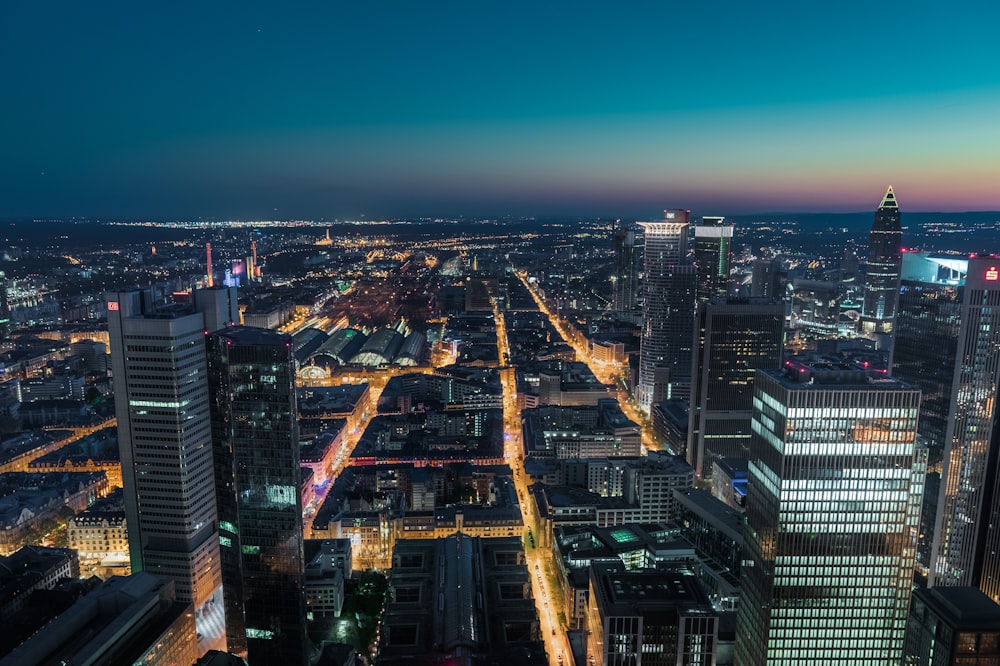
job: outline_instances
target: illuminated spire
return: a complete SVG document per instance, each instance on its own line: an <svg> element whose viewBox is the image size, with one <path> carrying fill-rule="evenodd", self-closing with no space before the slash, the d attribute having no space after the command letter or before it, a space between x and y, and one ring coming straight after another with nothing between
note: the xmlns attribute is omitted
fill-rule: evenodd
<svg viewBox="0 0 1000 666"><path fill-rule="evenodd" d="M888 208L897 209L898 207L893 190L891 185L890 185L879 207L880 208Z"/></svg>

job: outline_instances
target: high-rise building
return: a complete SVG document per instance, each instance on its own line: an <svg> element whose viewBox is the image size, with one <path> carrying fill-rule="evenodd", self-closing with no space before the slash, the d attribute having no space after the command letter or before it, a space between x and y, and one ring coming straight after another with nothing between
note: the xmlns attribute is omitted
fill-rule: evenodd
<svg viewBox="0 0 1000 666"><path fill-rule="evenodd" d="M640 405L648 412L653 404L675 397L686 397L690 390L690 375L696 283L696 267L687 260L688 244L688 210L667 210L663 221L638 223L645 230L643 306L643 317L637 393Z"/></svg>
<svg viewBox="0 0 1000 666"><path fill-rule="evenodd" d="M783 347L784 307L780 301L769 299L719 299L699 303L695 331L695 346L688 434L687 459L700 477L710 477L713 461L727 457L748 458L755 369L778 369Z"/></svg>
<svg viewBox="0 0 1000 666"><path fill-rule="evenodd" d="M891 185L876 211L870 233L861 324L863 333L876 334L891 333L895 319L900 277L902 232L899 209Z"/></svg>
<svg viewBox="0 0 1000 666"><path fill-rule="evenodd" d="M915 444L920 391L897 380L871 380L862 372L840 368L812 368L786 361L782 371L758 371L756 375L741 596L737 614L736 664L750 666L899 664L902 656L911 592L917 527L926 456Z"/></svg>
<svg viewBox="0 0 1000 666"><path fill-rule="evenodd" d="M731 265L731 248L734 226L725 224L725 217L703 217L701 224L694 227L695 261L698 273L697 284L697 300L708 300L715 297L727 297Z"/></svg>
<svg viewBox="0 0 1000 666"><path fill-rule="evenodd" d="M934 585L975 585L995 601L1000 600L1000 454L996 403L1000 369L1000 261L990 256L966 259L932 257L921 253L906 253L901 284L900 314L893 354L893 376L915 383L927 392L921 407L920 435L931 449L933 465L940 459L941 484L930 556L930 582Z"/></svg>
<svg viewBox="0 0 1000 666"><path fill-rule="evenodd" d="M780 260L773 259L757 259L752 264L751 297L775 298L780 299L784 298L787 281L787 275L783 275Z"/></svg>
<svg viewBox="0 0 1000 666"><path fill-rule="evenodd" d="M0 270L0 339L6 338L10 333L10 315L6 276L4 272Z"/></svg>
<svg viewBox="0 0 1000 666"><path fill-rule="evenodd" d="M206 315L183 304L155 306L149 292L111 292L107 298L109 336L119 443L132 573L146 571L174 581L177 600L194 604L199 620L211 614L206 606L220 588L219 549L206 358ZM224 315L212 313L208 318L218 322Z"/></svg>
<svg viewBox="0 0 1000 666"><path fill-rule="evenodd" d="M906 640L906 650L903 666L997 666L1000 662L1000 607L976 588L964 587L917 588L913 594Z"/></svg>
<svg viewBox="0 0 1000 666"><path fill-rule="evenodd" d="M290 336L265 329L230 326L209 336L208 365L219 516L223 588L225 604L228 651L247 656L249 664L306 664L304 569L300 457L296 416L295 371Z"/></svg>
<svg viewBox="0 0 1000 666"><path fill-rule="evenodd" d="M627 226L618 225L614 234L614 263L612 305L614 312L632 312L638 305L637 293L638 282L637 269L637 259L635 230Z"/></svg>

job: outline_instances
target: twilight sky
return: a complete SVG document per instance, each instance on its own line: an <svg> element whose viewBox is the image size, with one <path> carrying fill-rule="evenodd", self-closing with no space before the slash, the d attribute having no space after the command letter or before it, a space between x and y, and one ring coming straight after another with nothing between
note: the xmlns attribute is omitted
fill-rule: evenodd
<svg viewBox="0 0 1000 666"><path fill-rule="evenodd" d="M990 0L946 4L923 1L755 2L414 2L152 2L12 0L0 3L0 216L355 218L359 216L547 214L649 216L664 208L691 208L695 214L872 210L891 183L904 210L1000 210L1000 3Z"/></svg>

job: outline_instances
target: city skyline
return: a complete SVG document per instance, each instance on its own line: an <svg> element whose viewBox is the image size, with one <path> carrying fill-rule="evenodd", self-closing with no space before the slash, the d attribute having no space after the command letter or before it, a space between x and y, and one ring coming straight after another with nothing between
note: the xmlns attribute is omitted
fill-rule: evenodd
<svg viewBox="0 0 1000 666"><path fill-rule="evenodd" d="M0 170L2 216L112 216L336 218L412 215L594 214L647 217L652 210L678 206L720 214L790 211L840 212L870 210L875 186L894 185L908 211L1000 210L999 167L991 150L1000 136L994 117L1000 82L988 66L999 55L989 30L1000 9L984 3L973 22L962 12L928 14L909 3L882 5L878 15L858 15L856 8L787 12L738 6L641 8L628 14L593 5L485 8L456 4L425 8L398 4L345 8L319 5L291 10L251 4L159 10L112 2L87 8L61 2L42 11L30 5L6 8L1 52L10 103L1 112L6 157ZM947 49L928 49L944 35L952 35Z"/></svg>

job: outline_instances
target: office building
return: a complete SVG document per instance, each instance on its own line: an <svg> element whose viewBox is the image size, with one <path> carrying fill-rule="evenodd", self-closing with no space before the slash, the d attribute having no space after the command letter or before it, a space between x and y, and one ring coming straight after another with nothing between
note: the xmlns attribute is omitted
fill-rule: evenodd
<svg viewBox="0 0 1000 666"><path fill-rule="evenodd" d="M199 619L207 618L207 606L221 585L206 357L207 321L220 322L226 318L225 312L203 313L181 304L155 305L149 292L109 293L107 303L117 423L132 573L146 571L174 582L177 600L194 604Z"/></svg>
<svg viewBox="0 0 1000 666"><path fill-rule="evenodd" d="M630 312L636 309L638 302L638 278L637 271L638 267L635 229L619 224L614 230L614 272L612 276L612 309L617 312Z"/></svg>
<svg viewBox="0 0 1000 666"><path fill-rule="evenodd" d="M692 353L692 337L696 288L696 267L687 261L688 243L688 210L667 210L663 221L638 223L645 231L643 305L643 316L637 394L639 404L648 413L653 405L667 399L688 397L690 389L690 372Z"/></svg>
<svg viewBox="0 0 1000 666"><path fill-rule="evenodd" d="M912 584L917 528L926 456L915 445L920 391L897 380L870 380L865 374L840 367L811 367L787 362L783 371L758 371L755 386L749 486L737 626L736 663L743 666L899 664L901 660Z"/></svg>
<svg viewBox="0 0 1000 666"><path fill-rule="evenodd" d="M247 656L249 664L306 663L303 534L302 527L300 454L296 417L295 370L290 336L260 328L230 327L209 335L208 368L212 408L212 431L214 448L228 651Z"/></svg>
<svg viewBox="0 0 1000 666"><path fill-rule="evenodd" d="M890 333L893 329L899 292L902 232L899 209L891 185L876 211L870 233L861 324L863 332L869 334L881 334Z"/></svg>
<svg viewBox="0 0 1000 666"><path fill-rule="evenodd" d="M699 303L695 330L694 357L687 448L687 459L700 478L710 478L714 461L724 457L748 457L755 369L778 369L783 347L784 307L780 301L768 299L715 299Z"/></svg>
<svg viewBox="0 0 1000 666"><path fill-rule="evenodd" d="M927 515L936 515L931 546L929 579L931 585L975 585L995 601L1000 600L1000 480L996 474L1000 445L996 440L997 420L995 404L1000 368L1000 264L992 257L963 258L935 257L920 253L905 253L897 330L893 356L893 376L915 384L925 391L921 406L920 435L931 451L931 465L941 464L941 483L936 507ZM931 525L924 525L925 537Z"/></svg>
<svg viewBox="0 0 1000 666"><path fill-rule="evenodd" d="M125 577L112 577L50 621L0 661L0 666L20 666L31 664L140 664L152 666L192 665L199 655L195 627L195 616L190 602L176 601L173 582L144 572Z"/></svg>
<svg viewBox="0 0 1000 666"><path fill-rule="evenodd" d="M775 298L780 300L784 298L787 285L787 275L782 270L781 262L777 259L757 259L752 263L751 286L751 296L757 298Z"/></svg>
<svg viewBox="0 0 1000 666"><path fill-rule="evenodd" d="M725 223L725 217L703 217L701 224L694 227L694 242L695 262L697 266L697 299L702 302L718 297L725 298L728 294L728 287L731 265L731 249L734 227Z"/></svg>
<svg viewBox="0 0 1000 666"><path fill-rule="evenodd" d="M693 574L667 570L642 570L626 571L621 563L595 563L589 569L589 596L584 637L586 652L594 666L609 666L617 664L634 664L644 666L671 666L678 664L693 666L710 666L716 663L715 654L718 637L718 614Z"/></svg>
<svg viewBox="0 0 1000 666"><path fill-rule="evenodd" d="M906 650L903 666L997 666L1000 662L1000 607L976 588L966 587L934 587L916 589L913 594L906 639Z"/></svg>

